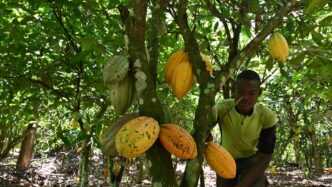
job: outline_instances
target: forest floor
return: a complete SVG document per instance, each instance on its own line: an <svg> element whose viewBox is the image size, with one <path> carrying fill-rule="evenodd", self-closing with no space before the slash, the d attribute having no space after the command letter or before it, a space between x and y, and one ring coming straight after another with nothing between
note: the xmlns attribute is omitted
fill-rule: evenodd
<svg viewBox="0 0 332 187"><path fill-rule="evenodd" d="M70 187L77 186L79 179L77 176L77 171L79 160L78 155L63 152L41 157L41 156L33 158L30 168L22 175L18 176L15 168L17 155L11 155L0 162L0 187L38 187L42 186L61 187ZM267 172L270 187L282 187L286 186L297 187L332 187L332 173L323 172L312 177L311 178L305 177L303 170L294 167L275 168ZM137 166L133 165L125 169L124 177L122 179L121 187L146 187L151 186L150 180L148 176L139 179ZM91 158L91 174L89 177L90 186L102 187L109 186L105 184L105 179L102 174L102 160L99 153ZM215 174L208 165L204 165L205 187L214 187L216 182L216 178ZM184 170L185 164L180 162L177 165L177 174L180 177Z"/></svg>

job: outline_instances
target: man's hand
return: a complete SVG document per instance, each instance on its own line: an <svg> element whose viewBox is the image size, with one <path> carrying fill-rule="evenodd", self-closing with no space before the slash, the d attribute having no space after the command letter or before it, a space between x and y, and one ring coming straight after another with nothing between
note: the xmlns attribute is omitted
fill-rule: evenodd
<svg viewBox="0 0 332 187"><path fill-rule="evenodd" d="M253 159L255 159L251 165L253 166L245 173L244 173L240 180L240 182L235 186L238 187L251 187L259 178L263 176L265 171L269 164L272 158L272 154L266 154L259 152L258 151Z"/></svg>

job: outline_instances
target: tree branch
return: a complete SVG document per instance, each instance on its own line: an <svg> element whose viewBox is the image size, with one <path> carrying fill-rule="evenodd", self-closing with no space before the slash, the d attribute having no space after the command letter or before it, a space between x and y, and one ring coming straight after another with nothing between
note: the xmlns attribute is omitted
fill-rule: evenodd
<svg viewBox="0 0 332 187"><path fill-rule="evenodd" d="M217 9L210 1L211 0L205 0L205 3L207 7L211 14L218 18L219 18L219 20L223 23L228 42L231 44L232 42L231 37L232 39L231 33L230 35L230 30L227 24L227 20L231 21L229 22L234 22L234 20L232 18L226 17L220 12Z"/></svg>
<svg viewBox="0 0 332 187"><path fill-rule="evenodd" d="M69 94L64 92L65 91L63 91L56 89L50 85L45 82L41 81L43 80L36 79L28 78L26 79L33 83L37 84L48 90L49 90L53 93L60 98L67 98L65 99L69 100Z"/></svg>
<svg viewBox="0 0 332 187"><path fill-rule="evenodd" d="M62 18L62 14L61 9L57 8L53 2L51 1L53 0L49 0L47 1L51 4L53 12L53 13L56 19L60 25L63 30L65 35L69 41L72 47L75 51L76 52L78 53L80 50L76 44L74 37L71 35L69 31L64 24Z"/></svg>
<svg viewBox="0 0 332 187"><path fill-rule="evenodd" d="M237 69L242 65L246 58L251 58L253 55L257 50L260 43L282 22L283 17L287 15L290 10L296 5L296 0L292 0L285 4L287 5L282 7L279 11L268 23L263 29L262 31L257 34L255 38L250 41L243 49L240 53L239 53L229 62L224 66L222 71L216 72L216 77L217 81L221 81L219 83L219 87L222 88L222 87L225 83L229 77L233 75L236 69Z"/></svg>
<svg viewBox="0 0 332 187"><path fill-rule="evenodd" d="M141 71L146 74L146 87L138 97L143 101L139 106L139 111L140 115L144 115L152 117L161 123L164 121L164 111L162 110L162 106L156 92L155 81L151 72L150 66L148 62L145 43L147 4L150 1L142 0L131 0L128 5L130 8L123 6L118 7L122 21L125 26L125 31L128 37L129 44L128 49L130 63L139 63L140 67L135 66L135 71ZM171 155L159 144L155 144L147 153L147 158L153 163L150 169L152 174L152 186L177 186L175 174L171 160ZM159 167L163 164L163 168Z"/></svg>
<svg viewBox="0 0 332 187"><path fill-rule="evenodd" d="M233 36L232 41L230 44L229 52L229 56L228 61L229 63L238 53L238 48L240 37L241 29L241 25L239 24L232 23Z"/></svg>
<svg viewBox="0 0 332 187"><path fill-rule="evenodd" d="M262 78L261 84L265 83L265 81L266 81L272 76L273 76L278 69L279 68L275 68L270 74Z"/></svg>
<svg viewBox="0 0 332 187"><path fill-rule="evenodd" d="M186 51L189 55L190 62L192 62L194 72L201 86L202 85L208 80L209 76L207 72L205 71L198 71L200 70L204 70L205 66L202 60L198 43L194 35L193 31L189 28L186 11L187 7L187 1L185 0L180 0L180 1L177 7L177 13L174 19L180 28L181 32L183 38L185 43Z"/></svg>
<svg viewBox="0 0 332 187"><path fill-rule="evenodd" d="M63 21L63 18L62 13L60 8L56 7L55 2L52 2L52 0L48 0L52 7L53 13L56 19L60 25L64 32L65 37L69 40L71 46L77 54L78 53L82 50L76 44L75 39L70 33L68 29L66 27ZM76 86L76 100L77 102L74 108L75 112L79 112L80 108L80 102L81 104L80 95L80 90L82 75L84 71L84 67L83 63L80 63L77 71Z"/></svg>
<svg viewBox="0 0 332 187"><path fill-rule="evenodd" d="M150 26L150 32L148 40L148 50L150 55L150 59L149 63L150 67L150 71L152 76L153 82L155 87L156 87L157 73L157 66L159 61L160 45L160 37L163 31L161 29L165 28L164 27L164 12L166 7L166 3L162 0L157 0L159 1L152 1L153 5L152 12L152 16L150 22L151 22Z"/></svg>
<svg viewBox="0 0 332 187"><path fill-rule="evenodd" d="M212 80L207 71L205 71L205 65L202 60L198 43L195 37L195 31L190 30L188 23L188 18L186 13L187 5L187 0L180 0L180 1L177 7L177 12L175 20L180 29L185 45L185 49L189 56L189 59L193 67L194 72L196 75L199 85L200 92L199 93L199 97L198 106L195 113L194 128L195 129L194 138L196 142L198 155L195 159L191 160L187 163L185 171L180 186L183 187L192 187L197 186L198 180L202 170L201 165L203 161L203 152L205 148L205 140L207 136L209 128L206 124L212 123L212 119L211 110L213 105L216 92L216 87L208 88L208 82Z"/></svg>

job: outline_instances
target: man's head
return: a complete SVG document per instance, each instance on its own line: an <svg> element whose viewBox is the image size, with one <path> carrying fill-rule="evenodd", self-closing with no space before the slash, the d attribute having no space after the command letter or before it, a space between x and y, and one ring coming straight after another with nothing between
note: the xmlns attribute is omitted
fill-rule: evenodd
<svg viewBox="0 0 332 187"><path fill-rule="evenodd" d="M261 90L260 86L261 82L259 75L254 71L250 70L244 70L237 76L235 84L235 94L234 92L235 99L237 103L236 107L239 112L245 114L249 114L251 113L259 95L261 94Z"/></svg>

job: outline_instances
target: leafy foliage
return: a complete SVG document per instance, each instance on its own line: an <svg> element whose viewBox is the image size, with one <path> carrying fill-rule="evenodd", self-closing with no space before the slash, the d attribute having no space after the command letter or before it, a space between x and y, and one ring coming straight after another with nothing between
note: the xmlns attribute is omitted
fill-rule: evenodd
<svg viewBox="0 0 332 187"><path fill-rule="evenodd" d="M125 0L48 1L34 0L0 1L0 31L1 35L0 46L0 140L1 138L0 157L6 153L7 148L15 145L27 123L32 120L39 121L37 152L46 152L64 146L71 148L78 147L87 140L93 143L93 149L100 148L98 137L102 129L112 123L118 116L109 105L108 94L102 80L102 69L110 57L117 54L128 55L128 48L133 45L129 41L119 8L132 6L132 2ZM279 114L278 142L275 163L297 162L308 170L330 166L332 161L329 157L332 151L328 144L332 133L330 112L332 108L332 89L331 85L332 67L332 45L331 2L324 0L315 0L299 1L273 30L283 33L290 46L290 55L287 63L279 64L272 60L267 51L266 42L263 40L247 49L247 45L270 25L273 18L277 17L277 12L285 6L284 1L267 1L259 0L227 1L222 3L216 0L188 1L186 9L188 27L197 42L200 51L212 57L214 70L218 72L209 81L220 81L223 76L231 81L236 72L245 68L255 69L262 74L265 81L265 91L261 99L271 105ZM197 81L187 97L179 101L173 95L164 80L164 67L170 54L180 49L188 47L185 31L178 24L180 1L169 2L158 23L154 21L153 10L160 5L149 1L145 32L147 51L151 58L157 55L155 74L156 93L165 114L165 122L174 122L180 124L193 133L200 133L197 127L199 117L200 97L203 93L201 76L197 76ZM233 73L225 74L235 58L243 65L233 67ZM128 112L141 110L141 106L137 100L135 104ZM75 115L79 125L74 127L69 124ZM160 49L157 54L151 53L158 43ZM156 33L158 40L157 44L151 39ZM132 14L134 10L129 8L127 14ZM224 90L223 96L232 95ZM294 146L284 143L292 142ZM156 32L152 26L158 27Z"/></svg>

